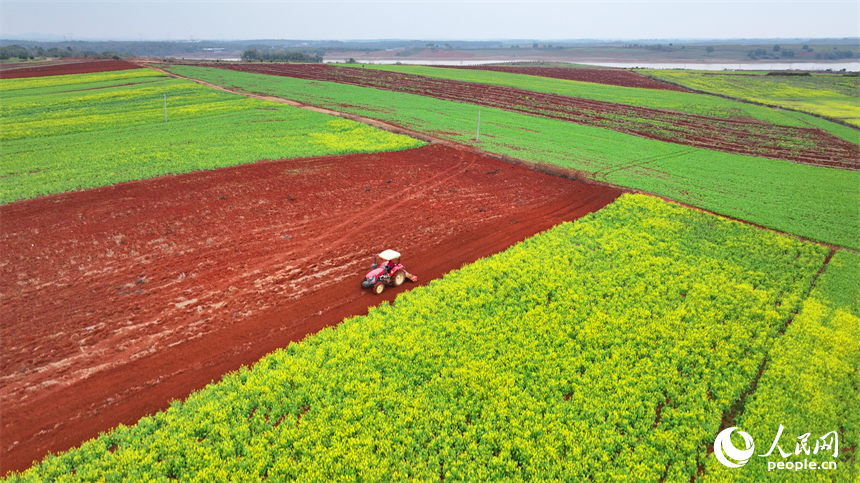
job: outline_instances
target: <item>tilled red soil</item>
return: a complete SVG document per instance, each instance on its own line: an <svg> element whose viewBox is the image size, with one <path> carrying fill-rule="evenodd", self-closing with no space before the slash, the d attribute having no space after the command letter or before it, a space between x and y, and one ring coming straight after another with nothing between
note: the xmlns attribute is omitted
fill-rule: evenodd
<svg viewBox="0 0 860 483"><path fill-rule="evenodd" d="M359 287L374 254L388 247L402 252L404 265L425 283L467 263L492 254L563 221L576 219L613 201L621 191L552 176L462 150L430 144L423 148L401 152L259 162L255 164L153 179L23 201L1 207L0 297L3 323L0 327L0 403L3 409L0 472L25 469L48 452L63 451L120 423L131 424L231 371L317 331L415 286L411 281L378 297Z"/></svg>
<svg viewBox="0 0 860 483"><path fill-rule="evenodd" d="M691 92L687 89L657 81L630 71L619 69L580 68L552 67L509 66L491 65L477 65L475 66L436 66L438 67L481 70L521 74L575 81L589 82L615 86Z"/></svg>
<svg viewBox="0 0 860 483"><path fill-rule="evenodd" d="M26 64L8 64L0 70L0 78L7 79L36 77L60 75L105 72L141 68L141 66L130 62L117 60L59 60L47 64L42 62L38 65Z"/></svg>
<svg viewBox="0 0 860 483"><path fill-rule="evenodd" d="M732 153L778 159L819 166L860 170L860 147L819 129L782 126L749 119L730 119L697 115L662 109L656 109L582 98L543 93L509 87L457 81L385 71L318 64L235 64L213 63L208 66L238 71L322 81L326 81L401 92L498 108L603 128L656 140Z"/></svg>

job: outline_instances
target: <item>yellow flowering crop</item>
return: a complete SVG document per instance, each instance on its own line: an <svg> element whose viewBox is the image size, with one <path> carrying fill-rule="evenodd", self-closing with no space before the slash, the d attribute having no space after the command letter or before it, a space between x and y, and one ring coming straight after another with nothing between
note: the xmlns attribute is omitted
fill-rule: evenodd
<svg viewBox="0 0 860 483"><path fill-rule="evenodd" d="M94 479L212 481L463 481L687 481L698 475L723 419L748 388L781 336L782 329L800 307L830 249L641 195L625 195L599 212L562 225L399 296L393 304L386 303L270 355L131 427L120 427L61 455L50 457L19 477L24 481Z"/></svg>

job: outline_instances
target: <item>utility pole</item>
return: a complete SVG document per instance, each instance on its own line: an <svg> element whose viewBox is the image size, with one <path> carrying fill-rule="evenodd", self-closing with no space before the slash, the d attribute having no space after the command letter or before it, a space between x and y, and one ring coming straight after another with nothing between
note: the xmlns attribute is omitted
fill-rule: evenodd
<svg viewBox="0 0 860 483"><path fill-rule="evenodd" d="M478 142L479 138L480 126L480 110L479 108L478 122L476 134L476 140L474 141Z"/></svg>

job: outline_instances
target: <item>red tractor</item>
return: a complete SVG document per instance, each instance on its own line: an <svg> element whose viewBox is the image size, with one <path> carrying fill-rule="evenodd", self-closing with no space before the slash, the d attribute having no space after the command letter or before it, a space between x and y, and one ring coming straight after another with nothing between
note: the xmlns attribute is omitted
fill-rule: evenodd
<svg viewBox="0 0 860 483"><path fill-rule="evenodd" d="M417 283L418 277L407 272L401 262L401 257L400 253L389 249L375 256L371 271L367 273L365 280L361 284L362 288L371 288L376 295L381 294L384 290L385 285L399 286L407 279ZM379 266L377 258L384 260L382 266Z"/></svg>

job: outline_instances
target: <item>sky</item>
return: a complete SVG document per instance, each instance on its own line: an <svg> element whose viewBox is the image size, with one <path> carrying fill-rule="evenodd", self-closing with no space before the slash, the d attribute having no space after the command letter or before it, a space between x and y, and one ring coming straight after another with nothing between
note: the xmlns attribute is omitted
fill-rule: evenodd
<svg viewBox="0 0 860 483"><path fill-rule="evenodd" d="M34 33L66 37L73 40L184 40L193 39L216 40L279 39L327 40L416 39L438 40L573 39L612 39L617 40L664 39L809 38L860 37L860 0L812 1L710 1L688 0L660 1L647 0L603 1L568 0L556 1L417 1L405 0L371 1L349 0L283 1L131 0L76 1L72 0L1 0L0 5L0 38L10 39Z"/></svg>

